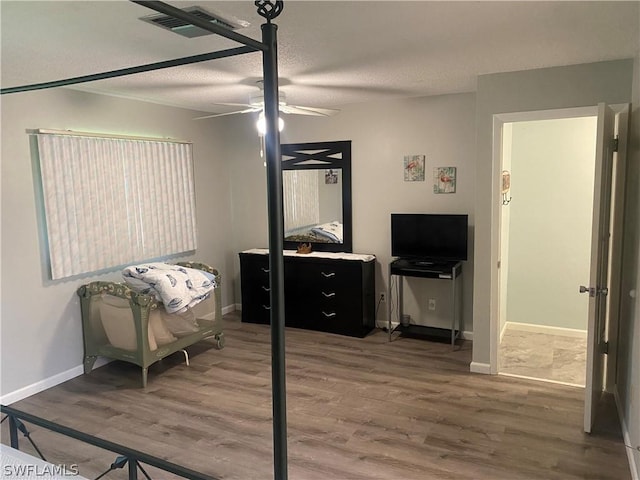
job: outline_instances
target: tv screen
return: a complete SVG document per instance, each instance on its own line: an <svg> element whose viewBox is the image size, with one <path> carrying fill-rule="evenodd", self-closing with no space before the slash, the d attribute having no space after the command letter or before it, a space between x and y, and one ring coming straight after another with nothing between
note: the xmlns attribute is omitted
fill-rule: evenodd
<svg viewBox="0 0 640 480"><path fill-rule="evenodd" d="M391 214L391 242L392 256L432 262L453 261L467 260L468 215L464 214L401 214Z"/></svg>

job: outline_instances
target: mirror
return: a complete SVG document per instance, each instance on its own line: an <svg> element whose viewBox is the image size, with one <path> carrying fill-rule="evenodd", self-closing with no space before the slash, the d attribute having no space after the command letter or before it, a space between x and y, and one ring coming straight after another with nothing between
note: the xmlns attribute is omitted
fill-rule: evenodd
<svg viewBox="0 0 640 480"><path fill-rule="evenodd" d="M334 142L291 144L281 144L283 184L284 243L285 249L295 249L300 243L311 243L313 251L352 252L351 213L351 141Z"/></svg>

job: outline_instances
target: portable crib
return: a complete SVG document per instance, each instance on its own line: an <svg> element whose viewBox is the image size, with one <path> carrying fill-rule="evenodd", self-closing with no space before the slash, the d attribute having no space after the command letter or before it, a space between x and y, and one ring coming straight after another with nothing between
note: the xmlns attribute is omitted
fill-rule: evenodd
<svg viewBox="0 0 640 480"><path fill-rule="evenodd" d="M220 289L221 278L217 270L203 263L191 262L180 262L176 265L202 270L214 275L216 287L206 299L182 313L167 313L161 303L157 302L154 296L135 292L124 283L97 281L81 286L77 292L81 300L81 312L83 328L84 352L84 374L90 373L98 356L129 362L142 367L142 386L147 387L148 366L178 351L183 351L188 366L189 360L185 348L204 339L212 339L216 348L220 349L224 347L224 334L222 330L221 296Z"/></svg>

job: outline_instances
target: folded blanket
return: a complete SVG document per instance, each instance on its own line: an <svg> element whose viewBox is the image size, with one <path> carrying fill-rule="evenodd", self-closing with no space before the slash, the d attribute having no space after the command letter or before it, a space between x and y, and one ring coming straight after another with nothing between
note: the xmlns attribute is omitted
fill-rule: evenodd
<svg viewBox="0 0 640 480"><path fill-rule="evenodd" d="M341 223L334 221L334 222L318 225L310 230L317 234L325 237L329 239L335 243L343 243L343 227Z"/></svg>
<svg viewBox="0 0 640 480"><path fill-rule="evenodd" d="M149 263L126 267L122 272L125 281L130 288L139 293L153 295L164 304L166 311L170 313L182 312L208 297L209 293L215 288L215 281L213 276L207 274L201 270L163 263Z"/></svg>

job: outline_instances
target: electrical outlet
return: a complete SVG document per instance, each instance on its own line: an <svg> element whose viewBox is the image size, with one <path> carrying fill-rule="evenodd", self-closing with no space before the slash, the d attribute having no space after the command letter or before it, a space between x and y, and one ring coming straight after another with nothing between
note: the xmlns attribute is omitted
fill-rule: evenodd
<svg viewBox="0 0 640 480"><path fill-rule="evenodd" d="M428 302L428 309L432 311L436 310L436 300L434 299L429 299Z"/></svg>
<svg viewBox="0 0 640 480"><path fill-rule="evenodd" d="M386 301L386 296L385 292L380 292L379 297L379 298L380 303L385 303Z"/></svg>

